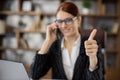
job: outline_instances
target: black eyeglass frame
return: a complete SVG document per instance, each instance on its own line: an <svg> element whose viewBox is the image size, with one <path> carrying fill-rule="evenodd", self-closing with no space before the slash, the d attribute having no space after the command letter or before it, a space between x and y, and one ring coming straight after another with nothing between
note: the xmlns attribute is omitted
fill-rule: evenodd
<svg viewBox="0 0 120 80"><path fill-rule="evenodd" d="M58 25L62 25L63 22L65 22L65 24L69 24L68 25L74 21L79 17L76 16L72 18L67 18L63 20L55 20L55 23Z"/></svg>

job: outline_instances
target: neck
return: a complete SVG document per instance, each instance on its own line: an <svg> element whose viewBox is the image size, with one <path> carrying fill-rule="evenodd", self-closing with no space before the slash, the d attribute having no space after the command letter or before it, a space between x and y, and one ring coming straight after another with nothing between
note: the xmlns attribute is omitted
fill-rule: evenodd
<svg viewBox="0 0 120 80"><path fill-rule="evenodd" d="M69 45L73 45L73 44L77 39L79 37L79 33L76 34L68 37L65 37L64 44Z"/></svg>

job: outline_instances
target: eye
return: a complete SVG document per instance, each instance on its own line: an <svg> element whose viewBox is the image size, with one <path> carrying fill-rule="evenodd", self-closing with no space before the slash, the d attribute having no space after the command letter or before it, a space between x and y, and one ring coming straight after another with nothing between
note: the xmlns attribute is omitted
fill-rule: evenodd
<svg viewBox="0 0 120 80"><path fill-rule="evenodd" d="M62 23L64 21L60 20L56 20L56 23Z"/></svg>
<svg viewBox="0 0 120 80"><path fill-rule="evenodd" d="M65 22L72 22L73 21L72 18L69 18L65 19Z"/></svg>

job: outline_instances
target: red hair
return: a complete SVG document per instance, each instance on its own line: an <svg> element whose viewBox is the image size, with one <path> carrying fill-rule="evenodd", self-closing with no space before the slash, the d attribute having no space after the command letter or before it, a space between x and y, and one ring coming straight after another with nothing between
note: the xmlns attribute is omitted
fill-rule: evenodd
<svg viewBox="0 0 120 80"><path fill-rule="evenodd" d="M61 4L58 8L56 14L56 16L58 12L61 11L61 10L71 14L74 16L78 16L79 15L79 11L78 8L74 3L70 2L65 2L61 3Z"/></svg>

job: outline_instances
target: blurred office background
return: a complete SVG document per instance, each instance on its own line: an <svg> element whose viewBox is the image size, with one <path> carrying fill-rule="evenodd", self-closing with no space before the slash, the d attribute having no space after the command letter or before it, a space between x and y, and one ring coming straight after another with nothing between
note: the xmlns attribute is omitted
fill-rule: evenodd
<svg viewBox="0 0 120 80"><path fill-rule="evenodd" d="M78 7L80 11L80 15L82 16L82 21L81 28L84 29L91 29L95 28L104 30L107 34L106 39L106 45L104 49L102 49L103 53L104 55L105 53L105 64L106 70L105 77L106 75L106 80L120 80L120 48L119 50L120 44L120 34L119 30L120 24L120 9L119 11L120 5L120 0L0 0L0 59L13 61L22 62L25 66L26 69L29 75L30 66L33 60L37 50L39 50L45 38L45 33L47 25L55 21L55 14L56 10L60 4L61 2L68 1L74 2ZM50 78L51 72L50 74L50 70L47 75L43 78Z"/></svg>

